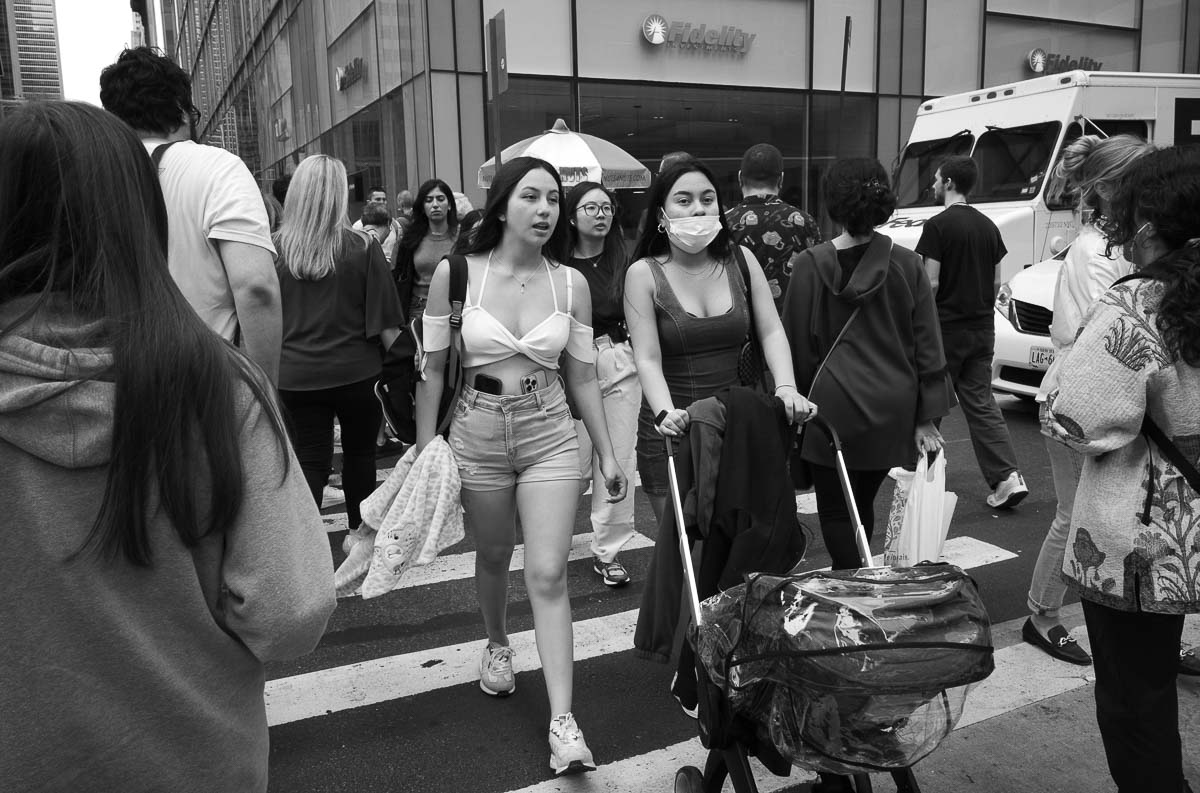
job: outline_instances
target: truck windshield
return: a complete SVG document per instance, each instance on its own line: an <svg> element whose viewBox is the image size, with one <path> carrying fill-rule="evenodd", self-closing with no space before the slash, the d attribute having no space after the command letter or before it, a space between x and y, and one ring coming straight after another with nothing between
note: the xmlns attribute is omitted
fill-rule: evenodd
<svg viewBox="0 0 1200 793"><path fill-rule="evenodd" d="M944 157L969 153L975 137L965 129L949 137L932 140L910 142L904 151L893 180L899 207L925 206L934 204L932 185L934 174L939 163Z"/></svg>
<svg viewBox="0 0 1200 793"><path fill-rule="evenodd" d="M1052 163L1052 158L1062 125L1056 121L1008 128L990 127L979 139L972 156L979 167L979 180L968 199L974 204L992 202L1031 199L1038 194Z"/></svg>

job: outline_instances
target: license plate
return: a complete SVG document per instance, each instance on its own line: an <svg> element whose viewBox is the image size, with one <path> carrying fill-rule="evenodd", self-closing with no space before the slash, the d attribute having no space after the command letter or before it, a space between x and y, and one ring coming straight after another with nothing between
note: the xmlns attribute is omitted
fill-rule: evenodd
<svg viewBox="0 0 1200 793"><path fill-rule="evenodd" d="M1036 346L1030 348L1030 364L1033 368L1043 370L1047 369L1053 361L1055 353L1053 347L1040 347Z"/></svg>

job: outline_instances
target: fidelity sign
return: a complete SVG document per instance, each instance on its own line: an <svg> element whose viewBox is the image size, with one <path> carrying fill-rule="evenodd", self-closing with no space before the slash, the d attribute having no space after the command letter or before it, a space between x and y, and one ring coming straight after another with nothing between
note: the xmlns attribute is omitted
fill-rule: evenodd
<svg viewBox="0 0 1200 793"><path fill-rule="evenodd" d="M660 15L652 14L645 19L642 25L642 32L647 42L653 45L662 45L684 49L692 49L746 54L757 34L747 33L740 28L726 25L710 28L705 24L697 25L688 21L668 21Z"/></svg>

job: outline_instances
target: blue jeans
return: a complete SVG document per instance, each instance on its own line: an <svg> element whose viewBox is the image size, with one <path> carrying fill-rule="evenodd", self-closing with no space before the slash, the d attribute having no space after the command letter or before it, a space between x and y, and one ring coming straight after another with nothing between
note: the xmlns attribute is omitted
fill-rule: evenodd
<svg viewBox="0 0 1200 793"><path fill-rule="evenodd" d="M1047 437L1045 443L1050 460L1057 503L1055 514L1043 543L1036 562L1027 599L1028 607L1032 613L1051 618L1056 618L1063 603L1067 587L1061 576L1066 544L1069 534L1075 494L1081 475L1083 457L1072 449Z"/></svg>
<svg viewBox="0 0 1200 793"><path fill-rule="evenodd" d="M629 479L631 491L636 467L637 422L642 395L630 342L613 343L606 335L596 338L596 372L605 418L617 463ZM599 463L590 438L582 421L576 420L576 428L580 444L580 471L583 482L592 481L591 508L591 522L593 530L592 553L603 561L611 562L621 548L634 534L634 498L630 495L616 503L607 503L608 494L599 471Z"/></svg>

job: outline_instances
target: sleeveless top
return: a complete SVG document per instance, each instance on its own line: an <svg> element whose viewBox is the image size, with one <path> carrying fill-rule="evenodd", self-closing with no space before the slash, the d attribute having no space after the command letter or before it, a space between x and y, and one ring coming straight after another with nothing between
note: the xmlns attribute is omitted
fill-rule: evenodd
<svg viewBox="0 0 1200 793"><path fill-rule="evenodd" d="M679 302L660 264L648 261L657 288L654 301L663 375L676 408L687 408L692 402L711 396L721 389L739 384L737 361L741 348L746 340L750 325L747 298L737 266L732 262L725 265L727 283L733 299L731 308L726 313L709 317L698 317L687 312Z"/></svg>

